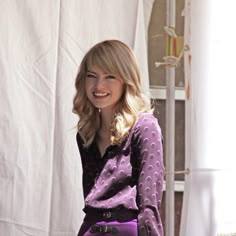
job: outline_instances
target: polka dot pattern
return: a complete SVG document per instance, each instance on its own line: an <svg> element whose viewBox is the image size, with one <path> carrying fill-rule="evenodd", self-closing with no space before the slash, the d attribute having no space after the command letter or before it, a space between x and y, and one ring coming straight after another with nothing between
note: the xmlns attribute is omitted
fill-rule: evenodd
<svg viewBox="0 0 236 236"><path fill-rule="evenodd" d="M162 138L161 131L157 121L153 115L146 113L141 113L135 126L131 130L129 135L120 146L116 145L108 147L102 159L99 150L94 142L89 148L85 148L82 144L82 139L77 134L77 141L80 151L83 169L83 187L85 199L85 207L102 208L114 208L120 206L130 209L139 211L138 219L139 235L163 235L163 231L159 213L161 202L163 185L164 171L163 161Z"/></svg>

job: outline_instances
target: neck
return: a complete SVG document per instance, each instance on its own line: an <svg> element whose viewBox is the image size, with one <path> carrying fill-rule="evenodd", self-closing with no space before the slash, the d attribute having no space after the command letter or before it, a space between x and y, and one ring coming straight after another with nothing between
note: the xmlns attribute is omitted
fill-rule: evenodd
<svg viewBox="0 0 236 236"><path fill-rule="evenodd" d="M100 126L97 132L97 144L99 148L102 157L104 155L105 151L107 148L111 143L111 126L113 118L113 114L103 110L101 110L100 113Z"/></svg>
<svg viewBox="0 0 236 236"><path fill-rule="evenodd" d="M114 116L114 110L110 108L104 108L100 110L100 125L98 131L98 135L101 137L109 137L110 140L111 132L111 126L113 122Z"/></svg>
<svg viewBox="0 0 236 236"><path fill-rule="evenodd" d="M111 132L110 131L113 120L113 113L111 112L106 111L102 109L100 113L100 130L107 131Z"/></svg>

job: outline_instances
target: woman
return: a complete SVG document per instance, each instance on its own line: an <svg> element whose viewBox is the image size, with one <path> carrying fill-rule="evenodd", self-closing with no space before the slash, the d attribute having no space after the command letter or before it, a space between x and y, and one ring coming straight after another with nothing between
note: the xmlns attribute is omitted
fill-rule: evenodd
<svg viewBox="0 0 236 236"><path fill-rule="evenodd" d="M96 236L100 235L137 236L163 236L163 230L159 212L162 195L164 169L161 130L156 119L152 114L150 102L141 91L139 70L132 50L125 44L117 40L108 40L99 43L90 49L82 60L75 84L77 91L74 100L73 111L79 116L77 140L82 162L83 172L83 187L85 203L84 211L86 216L77 236Z"/></svg>

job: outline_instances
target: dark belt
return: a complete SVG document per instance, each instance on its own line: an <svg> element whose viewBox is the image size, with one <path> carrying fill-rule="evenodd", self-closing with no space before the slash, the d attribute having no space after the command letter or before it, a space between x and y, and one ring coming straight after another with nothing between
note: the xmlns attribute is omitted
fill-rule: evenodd
<svg viewBox="0 0 236 236"><path fill-rule="evenodd" d="M94 225L90 228L90 232L93 233L107 233L116 234L118 231L117 227L116 227L109 225L100 225L96 224Z"/></svg>
<svg viewBox="0 0 236 236"><path fill-rule="evenodd" d="M137 211L133 210L129 210L124 208L120 209L116 209L106 210L101 211L100 209L90 209L86 211L86 214L85 219L90 220L96 219L96 221L100 221L98 220L104 221L102 220L109 221L116 220L122 222L128 221L133 219L137 219L137 215L138 215Z"/></svg>

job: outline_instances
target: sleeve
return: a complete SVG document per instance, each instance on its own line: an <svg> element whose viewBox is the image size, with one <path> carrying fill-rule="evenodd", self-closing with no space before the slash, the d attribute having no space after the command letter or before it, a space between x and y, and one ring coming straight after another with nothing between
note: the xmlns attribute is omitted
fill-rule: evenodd
<svg viewBox="0 0 236 236"><path fill-rule="evenodd" d="M139 168L137 188L137 203L139 208L138 223L138 230L140 236L163 236L163 229L159 211L161 203L163 187L164 172L163 155L162 139L161 130L156 118L150 114L141 117L138 122L135 133L136 138L135 146L138 147L138 156Z"/></svg>

